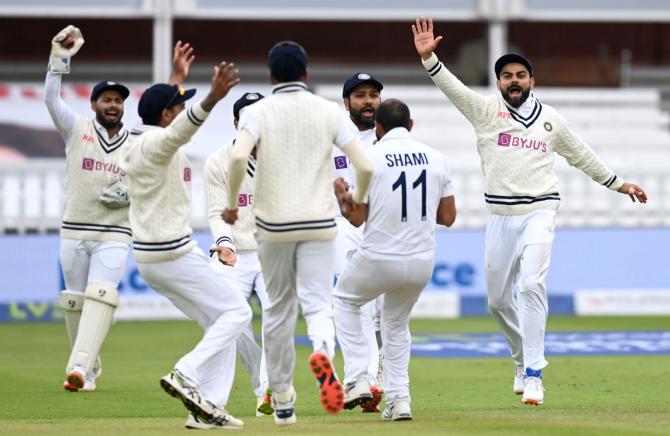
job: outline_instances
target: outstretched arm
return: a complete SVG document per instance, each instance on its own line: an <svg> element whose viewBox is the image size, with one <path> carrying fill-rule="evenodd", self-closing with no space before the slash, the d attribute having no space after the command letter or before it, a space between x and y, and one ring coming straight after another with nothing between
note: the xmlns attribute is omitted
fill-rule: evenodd
<svg viewBox="0 0 670 436"><path fill-rule="evenodd" d="M621 193L628 194L633 202L638 201L641 203L647 203L647 196L645 191L639 186L635 184L626 182L616 191Z"/></svg>
<svg viewBox="0 0 670 436"><path fill-rule="evenodd" d="M433 22L431 18L420 17L416 19L416 23L412 25L412 30L414 37L414 42L417 52L424 61L430 59L434 51L443 39L443 36L434 37L433 30Z"/></svg>
<svg viewBox="0 0 670 436"><path fill-rule="evenodd" d="M434 82L465 117L476 127L483 125L490 119L497 107L495 100L484 98L466 86L445 67L435 54L434 51L442 40L442 36L434 36L432 19L422 17L417 19L412 26L415 48L422 59L422 63Z"/></svg>

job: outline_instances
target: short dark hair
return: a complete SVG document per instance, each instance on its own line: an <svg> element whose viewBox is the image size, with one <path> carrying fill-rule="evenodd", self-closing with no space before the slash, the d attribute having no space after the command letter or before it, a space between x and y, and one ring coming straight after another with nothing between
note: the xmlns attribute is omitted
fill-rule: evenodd
<svg viewBox="0 0 670 436"><path fill-rule="evenodd" d="M385 132L387 132L394 128L399 127L409 128L410 118L410 112L408 106L403 102L397 99L387 99L381 103L377 110L375 119L377 123L379 123Z"/></svg>

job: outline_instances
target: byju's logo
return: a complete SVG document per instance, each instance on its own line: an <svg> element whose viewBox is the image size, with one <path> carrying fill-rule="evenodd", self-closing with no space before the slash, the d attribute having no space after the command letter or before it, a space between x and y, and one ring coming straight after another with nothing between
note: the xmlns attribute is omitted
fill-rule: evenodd
<svg viewBox="0 0 670 436"><path fill-rule="evenodd" d="M87 171L97 171L110 172L116 175L124 176L127 174L123 171L122 171L118 165L112 162L108 162L98 161L92 158L83 158L82 163L82 170Z"/></svg>
<svg viewBox="0 0 670 436"><path fill-rule="evenodd" d="M498 139L498 145L506 147L510 145L512 137L510 134L504 133L500 133Z"/></svg>
<svg viewBox="0 0 670 436"><path fill-rule="evenodd" d="M191 169L190 167L186 167L185 169L184 167L183 179L184 181L189 182L191 181Z"/></svg>
<svg viewBox="0 0 670 436"><path fill-rule="evenodd" d="M253 199L254 195L252 194L240 194L238 197L238 207L245 207L249 206L253 204Z"/></svg>
<svg viewBox="0 0 670 436"><path fill-rule="evenodd" d="M506 133L499 133L497 145L504 147L515 147L535 150L545 152L547 152L548 148L547 144L545 142L529 138L522 137L518 136L514 136L510 134Z"/></svg>
<svg viewBox="0 0 670 436"><path fill-rule="evenodd" d="M334 158L335 168L338 169L343 169L348 167L347 162L346 156L337 156Z"/></svg>

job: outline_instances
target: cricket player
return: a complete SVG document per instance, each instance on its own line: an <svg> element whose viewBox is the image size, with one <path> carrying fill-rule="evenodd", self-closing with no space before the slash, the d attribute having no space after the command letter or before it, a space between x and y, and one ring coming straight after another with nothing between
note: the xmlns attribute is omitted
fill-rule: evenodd
<svg viewBox="0 0 670 436"><path fill-rule="evenodd" d="M238 221L232 226L223 221L221 214L228 205L228 182L227 171L230 154L234 146L234 141L222 147L206 159L204 167L204 175L208 206L209 225L214 242L210 250L213 267L235 280L238 288L247 301L254 291L264 309L269 304L258 255L257 244L254 236L255 228L254 216L252 210L254 196L255 150L251 153L237 203L240 212ZM251 322L237 341L237 351L247 372L251 376L253 389L257 399L256 416L271 415L273 411L268 391L268 381L265 355L256 343ZM237 130L240 114L246 107L259 101L265 97L261 94L248 92L238 99L233 105L234 125Z"/></svg>
<svg viewBox="0 0 670 436"><path fill-rule="evenodd" d="M434 236L436 224L452 225L456 215L454 195L445 157L434 149L412 139L409 134L413 125L408 107L399 100L389 99L380 104L376 117L376 134L381 140L367 151L374 168L374 174L366 204L354 205L343 178L335 181L335 189L344 216L356 227L366 221L363 240L346 266L334 290L334 311L337 336L342 348L345 365L345 409L370 401L372 397L367 373L370 359L360 315L363 306L383 293L381 331L385 353L384 378L387 405L381 416L382 420L411 420L408 368L410 358L411 338L409 330L409 320L412 308L433 273L435 246Z"/></svg>
<svg viewBox="0 0 670 436"><path fill-rule="evenodd" d="M66 143L65 204L61 237L60 260L67 290L60 292L60 305L64 309L66 326L72 350L66 369L64 388L70 391L94 391L102 370L99 356L99 352L110 327L118 300L118 287L124 268L131 239L128 211L129 199L123 179L125 174L118 164L119 154L129 135L122 122L124 103L130 92L124 85L110 81L102 81L94 86L90 99L95 118L82 117L74 113L61 98L61 79L63 74L69 74L71 59L85 42L79 28L69 25L54 36L45 85L45 100L47 108L56 128ZM173 71L170 81L175 83L185 77L193 60L192 47L179 41L175 46L173 56Z"/></svg>
<svg viewBox="0 0 670 436"><path fill-rule="evenodd" d="M314 351L310 358L310 366L320 385L321 402L326 411L337 414L343 407L342 385L337 378L331 361L335 351L335 336L331 305L336 227L332 188L331 152L333 144L341 148L356 168L356 189L352 198L361 203L372 174L372 169L358 142L356 133L348 118L337 105L309 92L306 84L308 56L303 47L293 41L282 41L273 46L268 55L273 94L246 109L240 119L238 136L231 154L229 173L229 206L221 216L231 225L238 219L238 198L251 151L256 148L257 158L254 205L259 255L269 300L263 316L264 345L276 424L282 426L296 423L295 405L296 395L293 385L295 354L293 337L300 303Z"/></svg>
<svg viewBox="0 0 670 436"><path fill-rule="evenodd" d="M223 62L214 68L210 90L204 99L185 109L185 102L195 94L195 89L185 90L181 85L155 84L145 90L138 105L138 111L143 123L132 130L130 142L123 150L120 163L126 173L130 194L133 199L129 212L133 236L134 255L140 272L147 283L155 290L171 300L173 304L202 327L205 333L200 342L176 363L174 370L161 379L161 386L169 394L181 400L190 413L185 426L194 429L242 428L245 423L226 412L226 407L235 372L236 341L251 320L251 309L242 295L225 276L211 267L208 258L191 238L192 229L189 224L191 213L191 163L181 149L204 122L214 107L239 81L238 73L233 64Z"/></svg>
<svg viewBox="0 0 670 436"><path fill-rule="evenodd" d="M342 91L343 103L351 121L356 127L360 144L365 151L377 140L375 132L375 114L381 102L382 83L368 73L360 72L353 75L344 82ZM379 322L382 296L366 305L361 310L363 329L368 341L370 356L370 365L368 369L368 375L373 395L373 401L362 404L362 411L368 413L378 413L383 391L381 383L382 379L383 358L378 345L380 327ZM348 220L341 215L338 206L336 220L338 230L336 241L336 267L335 271L336 281L340 277L346 264L362 241L363 235L363 226L357 228L350 224ZM350 163L340 148L333 146L333 158L335 178L342 177L349 185L353 191L354 186L353 173Z"/></svg>
<svg viewBox="0 0 670 436"><path fill-rule="evenodd" d="M61 231L60 261L67 289L61 292L59 302L64 311L71 352L66 369L65 389L75 392L79 390L94 391L102 370L99 356L99 352L111 324L116 302L117 289L127 256L131 235L128 219L128 196L122 181L123 174L118 165L119 148L127 141L128 133L122 123L124 104L129 92L125 86L111 81L99 82L91 93L91 108L96 113L93 119L74 114L61 98L61 82L63 74L69 74L71 59L83 45L84 39L79 29L69 24L53 38L45 87L45 103L56 128L65 142L66 159L64 216ZM111 295L110 304L97 298L98 287ZM79 325L84 333L78 338Z"/></svg>
<svg viewBox="0 0 670 436"><path fill-rule="evenodd" d="M553 108L540 102L533 93L535 82L531 62L519 54L507 54L499 58L494 66L500 95L483 97L468 88L449 71L433 52L443 37L434 37L432 19L418 18L412 28L415 46L425 68L434 82L475 128L477 145L486 182L485 200L490 214L487 222L485 262L489 308L500 327L511 351L516 368L513 390L522 396L523 404L543 405L544 397L542 370L548 364L544 355L544 340L548 310L548 303L545 279L548 271L554 234L555 216L560 203L557 178L553 170L554 152L564 157L569 164L581 170L606 188L629 195L631 199L646 203L647 195L640 186L626 182L605 165L590 147L570 129L565 119Z"/></svg>

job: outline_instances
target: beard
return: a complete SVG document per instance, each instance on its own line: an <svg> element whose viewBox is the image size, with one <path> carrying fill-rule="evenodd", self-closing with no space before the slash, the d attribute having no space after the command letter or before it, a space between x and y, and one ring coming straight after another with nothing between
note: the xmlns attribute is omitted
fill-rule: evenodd
<svg viewBox="0 0 670 436"><path fill-rule="evenodd" d="M519 108L528 98L531 92L531 88L524 89L517 85L510 85L506 91L500 91L503 98L508 104L514 108ZM521 95L517 97L513 97L509 94L511 90L521 90Z"/></svg>
<svg viewBox="0 0 670 436"><path fill-rule="evenodd" d="M370 106L366 106L359 110L355 110L352 108L349 109L349 113L351 118L358 127L363 126L369 129L374 128L375 124L375 116L376 112L374 108ZM365 110L372 110L372 117L365 116L361 113Z"/></svg>
<svg viewBox="0 0 670 436"><path fill-rule="evenodd" d="M96 111L96 119L100 125L101 125L105 128L110 129L115 128L121 125L121 120L123 115L123 111L119 112L116 120L110 120L106 119L104 111Z"/></svg>

